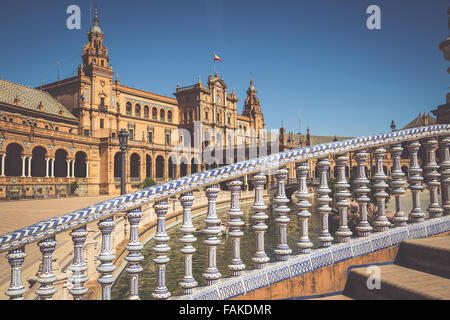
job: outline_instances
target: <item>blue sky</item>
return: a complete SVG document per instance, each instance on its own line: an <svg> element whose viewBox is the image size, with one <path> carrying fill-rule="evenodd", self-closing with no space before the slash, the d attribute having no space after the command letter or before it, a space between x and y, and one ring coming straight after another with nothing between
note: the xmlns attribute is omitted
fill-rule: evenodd
<svg viewBox="0 0 450 320"><path fill-rule="evenodd" d="M300 119L300 130L303 134L309 125L312 134L325 135L359 136L388 131L391 120L395 120L398 128L403 127L421 112L429 112L444 103L449 84L447 71L448 65L438 47L448 34L447 0L401 0L381 1L371 0L271 1L261 0L219 1L205 0L115 1L97 0L99 16L113 67L123 84L169 96L175 91L178 82L182 87L196 82L199 75L205 84L209 73L213 72L212 54L216 53L224 60L215 66L230 88L235 88L239 99L239 111L243 105L252 72L268 128L279 128L282 122L287 129L297 133ZM0 16L3 25L0 29L0 78L32 86L39 86L42 80L48 83L56 80L56 60L61 61L61 78L70 77L81 62L81 53L90 25L90 1L43 0L29 1L2 1ZM67 30L66 25L66 8L73 3L81 7L81 30ZM367 30L366 25L366 7L374 4L381 8L381 30Z"/></svg>

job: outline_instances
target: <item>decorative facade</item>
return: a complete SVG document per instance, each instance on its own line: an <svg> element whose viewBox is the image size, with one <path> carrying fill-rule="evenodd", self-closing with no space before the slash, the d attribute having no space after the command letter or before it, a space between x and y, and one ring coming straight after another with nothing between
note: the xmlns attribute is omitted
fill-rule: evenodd
<svg viewBox="0 0 450 320"><path fill-rule="evenodd" d="M242 115L238 113L238 101L234 89L229 92L227 85L217 74L209 76L207 85L203 85L199 78L198 83L188 87L177 87L173 98L129 87L121 83L111 66L108 50L104 43L105 35L101 29L96 11L93 25L87 34L88 42L83 48L82 59L75 76L35 88L31 88L0 79L0 118L1 122L0 151L0 198L42 197L69 194L74 180L78 186L77 193L90 195L107 194L115 195L120 193L121 164L118 133L122 129L126 129L129 133L126 161L127 192L139 189L145 177L151 177L159 183L220 165L226 161L218 159L216 163L208 164L198 156L207 145L213 144L225 147L231 143L238 144L249 140L245 137L247 131L264 129L265 125L259 101L252 80ZM194 121L201 124L201 135L193 135L201 142L192 153L177 161L171 157L174 148L186 137L179 134L179 128L194 133ZM207 130L213 130L215 137L205 137ZM229 130L240 130L242 134L230 135Z"/></svg>

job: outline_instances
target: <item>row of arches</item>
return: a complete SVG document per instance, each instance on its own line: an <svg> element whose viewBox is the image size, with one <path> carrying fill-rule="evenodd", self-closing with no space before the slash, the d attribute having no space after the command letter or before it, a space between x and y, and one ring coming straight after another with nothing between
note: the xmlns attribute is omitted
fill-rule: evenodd
<svg viewBox="0 0 450 320"><path fill-rule="evenodd" d="M41 146L36 146L32 149L31 156L24 157L24 149L19 143L9 143L6 149L6 154L2 155L1 174L4 176L18 177L22 176L31 177L65 177L69 176L76 177L87 177L87 154L81 151L76 152L73 166L69 165L68 152L64 149L57 149L54 154L54 158L50 158L47 149Z"/></svg>
<svg viewBox="0 0 450 320"><path fill-rule="evenodd" d="M150 110L149 106L145 105L142 110L140 103L135 104L134 109L134 115L133 112L133 107L131 103L132 102L127 102L126 105L126 114L132 116L139 117L143 117L147 119L150 119ZM173 120L173 112L170 110L167 111L167 121L166 118L166 110L162 108L159 109L159 113L157 108L153 107L151 110L151 116L152 120L158 120L158 114L159 116L159 120L161 121L168 122L172 122Z"/></svg>
<svg viewBox="0 0 450 320"><path fill-rule="evenodd" d="M142 163L141 156L137 153L132 153L129 157L126 163L130 179L138 178L142 179L145 177L141 177L141 168L144 164L143 172L146 177L150 177L158 179L164 179L166 178L173 179L177 178L177 166L179 166L179 173L180 177L195 173L202 169L198 163L198 159L192 158L190 162L186 157L181 158L180 164L176 162L173 157L166 158L159 154L154 160L150 155L145 155L145 162ZM114 156L114 177L117 178L122 176L122 156L120 152L117 152ZM154 174L152 174L153 170L153 160L154 162ZM190 163L190 173L188 165ZM207 165L207 169L211 168ZM167 166L167 172L165 171Z"/></svg>

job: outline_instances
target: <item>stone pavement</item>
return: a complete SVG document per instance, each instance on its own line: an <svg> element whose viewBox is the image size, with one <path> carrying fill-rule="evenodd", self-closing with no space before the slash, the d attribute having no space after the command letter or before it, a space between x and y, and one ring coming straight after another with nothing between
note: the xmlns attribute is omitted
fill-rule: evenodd
<svg viewBox="0 0 450 320"><path fill-rule="evenodd" d="M23 200L11 201L0 201L0 234L4 234L27 226L52 217L65 214L97 203L112 198L111 196L100 196L96 197L72 197L56 199ZM23 266L23 279L27 278L32 275L36 274L40 262L41 254L37 244L26 245L26 252L27 256ZM7 299L4 293L9 284L10 270L10 266L6 257L6 253L0 253L0 299ZM65 232L57 235L56 239L58 243L54 256L57 256L59 250L73 250L70 239L69 232Z"/></svg>

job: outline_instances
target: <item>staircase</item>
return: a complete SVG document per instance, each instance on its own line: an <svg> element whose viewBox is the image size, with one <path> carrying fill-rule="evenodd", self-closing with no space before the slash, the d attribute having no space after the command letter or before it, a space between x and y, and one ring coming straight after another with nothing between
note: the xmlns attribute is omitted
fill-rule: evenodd
<svg viewBox="0 0 450 320"><path fill-rule="evenodd" d="M350 270L343 294L318 299L321 300L350 300L354 299L365 300L450 300L450 236L432 238L408 240L401 243L399 249L397 257L393 264L379 266L380 289L368 289L367 282L368 278L373 275L373 269L372 271L366 267L355 268Z"/></svg>

